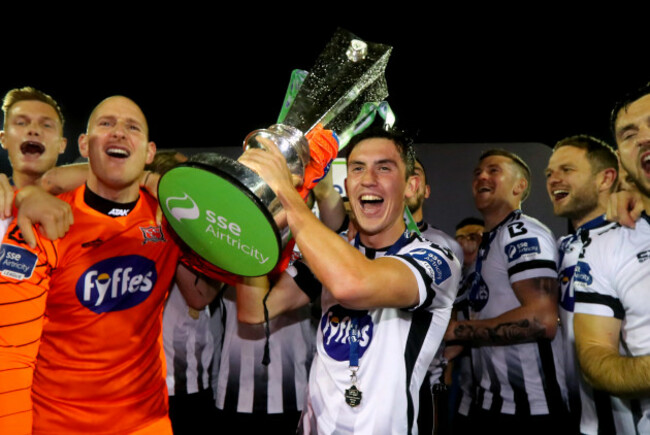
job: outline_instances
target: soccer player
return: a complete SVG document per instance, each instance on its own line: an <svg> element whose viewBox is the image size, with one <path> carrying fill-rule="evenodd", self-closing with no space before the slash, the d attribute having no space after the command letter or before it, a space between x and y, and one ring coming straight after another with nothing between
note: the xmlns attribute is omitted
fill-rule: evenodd
<svg viewBox="0 0 650 435"><path fill-rule="evenodd" d="M58 155L65 149L66 140L63 136L64 119L60 108L52 97L31 87L10 90L5 96L3 102L4 121L0 139L3 148L7 150L13 171L11 179L14 188L20 189L16 195L16 205L21 207L17 219L27 239L34 243L31 222L40 222L43 233L50 238L58 238L66 232L72 220L72 215L69 205L43 192L37 185L43 173L55 165ZM15 291L5 286L0 294L0 433L27 433L31 431L32 414L31 389L33 370L41 334L46 293L39 289L32 293ZM4 185L2 199L6 207L2 207L4 219L0 220L0 236L4 236L7 229L12 220L11 209L14 194L12 186ZM19 260L5 249L0 249L0 270L2 275L11 274L11 265Z"/></svg>
<svg viewBox="0 0 650 435"><path fill-rule="evenodd" d="M650 335L650 306L646 295L650 278L650 221L650 211L650 87L646 86L624 98L613 110L611 126L618 148L617 152L622 165L639 192L644 210L634 229L619 226L588 239L574 274L574 281L576 296L574 323L577 354L585 377L595 388L607 391L614 396L608 405L614 414L614 424L617 433L647 433L650 429Z"/></svg>
<svg viewBox="0 0 650 435"><path fill-rule="evenodd" d="M618 160L612 148L603 141L587 135L578 135L562 139L555 146L546 170L547 190L556 215L570 219L571 224L576 233L561 237L558 241L559 248L560 280L561 293L559 311L565 348L565 369L571 414L575 421L575 430L585 434L599 434L599 424L606 433L612 433L611 414L597 414L594 398L600 401L609 400L605 393L593 390L582 378L575 354L575 343L573 331L573 314L575 298L572 280L579 254L590 233L607 231L613 224L606 221L604 215L610 193L616 188Z"/></svg>
<svg viewBox="0 0 650 435"><path fill-rule="evenodd" d="M179 250L162 227L155 222L157 201L139 189L139 183L144 167L154 156L155 144L149 141L146 118L138 106L128 98L117 96L104 100L92 111L86 133L79 137L80 152L91 163L87 184L60 197L72 206L75 224L65 238L53 242L39 237L37 249L30 249L12 223L3 241L6 256L13 253L15 273L5 279L4 285L29 290L38 289L48 293L46 317L33 384L34 416L33 433L99 433L103 432L170 433L160 347L162 305L176 272L180 289L188 295L194 287L194 276L184 268L177 269ZM198 298L187 297L189 305L200 305Z"/></svg>
<svg viewBox="0 0 650 435"><path fill-rule="evenodd" d="M275 147L268 150L247 150L240 160L259 173L275 192L287 213L288 223L305 260L289 268L273 286L266 301L269 317L306 304L315 297L321 296L322 314L317 333L317 354L311 368L307 409L301 423L303 432L336 433L407 433L413 430L418 412L418 392L427 368L440 342L448 320L460 277L460 264L448 249L439 247L407 231L403 217L405 198L415 194L418 180L411 176L414 160L412 148L404 138L390 132L380 130L366 132L352 139L348 147L346 188L358 227L358 234L350 243L325 227L308 209L294 188L283 157ZM237 290L238 315L241 321L258 324L264 320L263 299L268 289L268 280L254 279L239 283Z"/></svg>
<svg viewBox="0 0 650 435"><path fill-rule="evenodd" d="M555 339L558 321L558 297L556 263L558 254L553 234L538 221L523 214L520 208L530 189L530 172L528 166L515 154L502 150L490 150L483 153L474 172L472 187L475 203L485 222L485 231L477 259L472 287L469 294L470 320L451 321L444 340L473 346L472 353L476 391L475 406L470 417L477 428L494 427L501 433L548 433L563 429L561 418L565 416L565 390L562 367L556 360L561 354L560 342Z"/></svg>
<svg viewBox="0 0 650 435"><path fill-rule="evenodd" d="M414 175L419 178L419 184L416 194L406 200L408 206L422 236L428 240L451 249L462 265L464 261L463 250L459 244L455 239L436 227L425 222L423 208L425 200L429 198L431 189L426 176L426 172L420 160L416 157L414 168Z"/></svg>

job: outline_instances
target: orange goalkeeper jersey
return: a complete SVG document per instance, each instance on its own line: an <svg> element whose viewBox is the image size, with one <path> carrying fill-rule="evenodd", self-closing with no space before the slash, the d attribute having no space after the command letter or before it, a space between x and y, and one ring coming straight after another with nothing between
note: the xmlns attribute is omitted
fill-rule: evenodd
<svg viewBox="0 0 650 435"><path fill-rule="evenodd" d="M49 279L51 267L25 246L21 235L14 222L9 221L7 231L3 231L4 239L0 251L0 434L30 434L32 427L32 410L31 391L34 368L42 330L47 290L38 284L45 279ZM45 258L56 255L51 241L41 240L39 248L45 254ZM15 285L27 279L29 284Z"/></svg>
<svg viewBox="0 0 650 435"><path fill-rule="evenodd" d="M97 211L84 203L85 186L59 196L71 204L74 215L74 224L67 235L54 243L54 252L37 250L39 261L48 264L52 269L49 279L45 278L37 286L49 290L42 337L34 376L32 396L34 404L34 433L61 434L81 433L86 434L121 433L140 429L167 415L167 396L160 355L160 340L163 303L175 273L180 249L155 222L156 200L142 192L136 206L125 216L111 217ZM34 286L33 278L19 281L18 285Z"/></svg>

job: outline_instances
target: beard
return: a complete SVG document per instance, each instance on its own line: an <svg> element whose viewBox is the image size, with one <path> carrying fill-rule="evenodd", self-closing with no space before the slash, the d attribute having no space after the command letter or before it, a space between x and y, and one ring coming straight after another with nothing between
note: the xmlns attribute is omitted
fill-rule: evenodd
<svg viewBox="0 0 650 435"><path fill-rule="evenodd" d="M413 213L422 207L422 205L424 201L424 193L418 193L416 196L409 198L406 199L406 204L408 207L410 212Z"/></svg>
<svg viewBox="0 0 650 435"><path fill-rule="evenodd" d="M587 185L571 194L571 201L555 214L559 216L567 218L573 221L577 221L582 220L585 216L589 214L599 206L598 202L599 198L596 186L592 185Z"/></svg>

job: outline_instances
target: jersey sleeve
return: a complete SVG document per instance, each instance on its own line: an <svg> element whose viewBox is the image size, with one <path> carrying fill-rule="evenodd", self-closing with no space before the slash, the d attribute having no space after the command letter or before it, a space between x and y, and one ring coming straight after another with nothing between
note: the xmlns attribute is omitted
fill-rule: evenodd
<svg viewBox="0 0 650 435"><path fill-rule="evenodd" d="M520 281L533 278L557 278L557 270L558 252L556 242L552 234L544 228L537 225L533 222L517 220L507 225L502 234L502 244L507 264L506 266L510 284Z"/></svg>
<svg viewBox="0 0 650 435"><path fill-rule="evenodd" d="M411 245L392 257L401 261L409 267L416 278L418 284L419 298L419 303L410 309L451 307L457 295L461 274L461 267L459 261L448 248L424 241L420 241Z"/></svg>
<svg viewBox="0 0 650 435"><path fill-rule="evenodd" d="M604 239L596 237L588 243L579 259L573 274L573 284L575 292L575 303L574 312L578 313L596 315L606 317L612 317L622 320L625 314L624 308L616 291L616 275L615 270L619 268L616 264L616 255L608 249Z"/></svg>
<svg viewBox="0 0 650 435"><path fill-rule="evenodd" d="M322 285L320 282L311 271L307 265L300 260L297 260L284 271L291 276L300 289L307 295L312 302L322 293Z"/></svg>
<svg viewBox="0 0 650 435"><path fill-rule="evenodd" d="M0 433L16 433L16 431L31 433L32 417L31 389L34 369L42 331L46 300L50 279L50 272L56 264L56 251L52 242L43 238L39 238L37 248L33 249L26 244L14 220L7 228L0 250Z"/></svg>

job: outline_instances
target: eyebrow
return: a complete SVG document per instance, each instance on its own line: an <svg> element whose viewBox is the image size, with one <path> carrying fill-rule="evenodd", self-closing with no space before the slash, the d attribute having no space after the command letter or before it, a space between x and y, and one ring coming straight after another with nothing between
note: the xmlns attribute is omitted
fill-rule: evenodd
<svg viewBox="0 0 650 435"><path fill-rule="evenodd" d="M622 127L616 132L616 136L619 137L626 132L632 130L638 129L635 124L631 123Z"/></svg>

